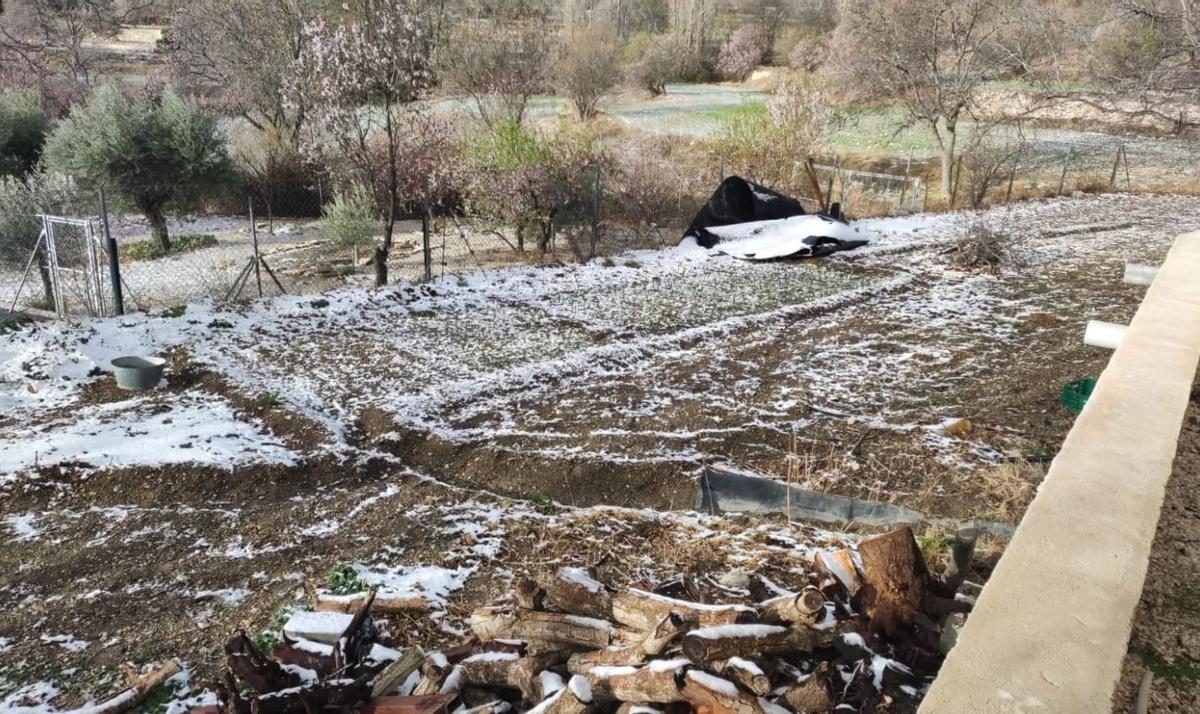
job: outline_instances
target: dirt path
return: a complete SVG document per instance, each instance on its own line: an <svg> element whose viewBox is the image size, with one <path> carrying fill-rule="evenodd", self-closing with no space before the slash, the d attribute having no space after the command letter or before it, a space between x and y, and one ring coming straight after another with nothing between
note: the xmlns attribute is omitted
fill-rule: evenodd
<svg viewBox="0 0 1200 714"><path fill-rule="evenodd" d="M1148 669L1154 676L1148 712L1200 712L1200 386L1193 393L1180 438L1172 476L1167 486L1165 502L1154 543L1145 587L1137 613L1121 680L1114 702L1114 713L1134 712L1139 683Z"/></svg>

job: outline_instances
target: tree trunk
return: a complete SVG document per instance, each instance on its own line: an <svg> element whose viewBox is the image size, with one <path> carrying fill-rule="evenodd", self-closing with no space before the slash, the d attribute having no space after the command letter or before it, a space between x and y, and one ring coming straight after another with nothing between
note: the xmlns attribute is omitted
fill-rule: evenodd
<svg viewBox="0 0 1200 714"><path fill-rule="evenodd" d="M55 297L52 278L50 271L49 259L47 255L45 247L39 247L36 260L43 288L44 303L47 309L54 309L55 301Z"/></svg>
<svg viewBox="0 0 1200 714"><path fill-rule="evenodd" d="M171 252L171 246L167 226L167 222L160 208L146 209L146 216L150 225L152 238L160 247L165 254Z"/></svg>
<svg viewBox="0 0 1200 714"><path fill-rule="evenodd" d="M945 119L946 137L938 136L941 153L941 163L940 186L944 199L948 201L952 190L952 182L956 148L956 119Z"/></svg>

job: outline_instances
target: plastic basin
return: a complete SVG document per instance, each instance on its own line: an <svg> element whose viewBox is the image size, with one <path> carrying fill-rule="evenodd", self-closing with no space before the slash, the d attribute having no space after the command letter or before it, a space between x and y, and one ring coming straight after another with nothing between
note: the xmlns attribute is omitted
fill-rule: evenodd
<svg viewBox="0 0 1200 714"><path fill-rule="evenodd" d="M112 360L116 381L119 388L129 390L146 390L155 387L161 380L164 372L166 361L158 357L123 356Z"/></svg>

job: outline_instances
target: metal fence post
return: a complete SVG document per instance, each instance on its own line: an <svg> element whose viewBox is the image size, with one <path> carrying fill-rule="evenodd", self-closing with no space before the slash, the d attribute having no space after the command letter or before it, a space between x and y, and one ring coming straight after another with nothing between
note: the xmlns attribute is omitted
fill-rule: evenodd
<svg viewBox="0 0 1200 714"><path fill-rule="evenodd" d="M429 283L432 279L432 257L430 237L430 211L429 180L427 175L423 180L422 191L422 227L423 243L424 265L424 281Z"/></svg>
<svg viewBox="0 0 1200 714"><path fill-rule="evenodd" d="M115 314L120 316L125 314L117 244L111 233L105 192L103 188L99 188L99 205L106 250L108 255L110 278L112 289L113 305Z"/></svg>
<svg viewBox="0 0 1200 714"><path fill-rule="evenodd" d="M252 245L253 255L253 266L256 282L258 297L263 297L259 255L256 224L254 212L254 205L252 196L248 195L247 199L249 212L249 218L251 226Z"/></svg>

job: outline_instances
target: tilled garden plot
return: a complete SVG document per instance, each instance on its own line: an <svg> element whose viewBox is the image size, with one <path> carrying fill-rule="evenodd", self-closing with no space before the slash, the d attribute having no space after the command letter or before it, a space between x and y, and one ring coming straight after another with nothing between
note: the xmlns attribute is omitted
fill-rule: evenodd
<svg viewBox="0 0 1200 714"><path fill-rule="evenodd" d="M509 589L512 575L564 564L610 568L605 582L646 586L682 570L706 578L742 566L795 590L809 582L812 551L856 540L760 517L713 517L660 512L692 507L699 467L713 461L782 478L787 473L814 490L889 500L939 515L1014 520L1037 482L1036 470L1024 466L1050 457L1072 420L1056 403L1063 382L1100 372L1108 354L1081 346L1083 323L1090 318L1125 321L1142 295L1118 282L1122 261L1156 262L1179 232L1200 226L1200 201L1190 198L1114 196L1033 203L991 212L870 222L882 240L867 249L818 263L753 265L692 251L644 252L578 267L516 268L423 286L274 299L241 311L192 305L180 316L137 316L72 325L42 324L0 337L0 433L7 443L0 461L0 529L11 545L0 554L0 693L7 708L46 704L63 708L117 689L117 664L182 656L191 676L210 675L221 643L242 622L253 632L270 631L275 611L304 603L303 582L324 582L331 569L414 591L431 607L402 622L415 641L457 642L470 609ZM995 272L958 269L942 251L977 223L1002 232L1012 258ZM171 358L165 387L135 396L116 391L101 367L118 355L151 353ZM933 558L944 557L945 537L927 532L922 541Z"/></svg>

